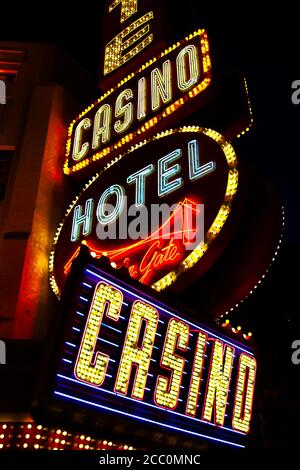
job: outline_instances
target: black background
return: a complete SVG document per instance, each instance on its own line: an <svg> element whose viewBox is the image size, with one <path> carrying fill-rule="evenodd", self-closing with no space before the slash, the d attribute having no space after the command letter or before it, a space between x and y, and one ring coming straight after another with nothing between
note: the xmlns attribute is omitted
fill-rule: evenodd
<svg viewBox="0 0 300 470"><path fill-rule="evenodd" d="M300 122L300 106L293 105L291 99L292 92L291 85L294 80L300 79L300 16L293 2L240 2L236 5L232 2L207 2L186 0L181 3L175 2L170 14L170 22L175 16L184 22L197 19L198 25L207 27L210 38L220 50L220 55L228 66L238 67L247 77L255 121L253 129L244 139L241 145L243 157L272 179L285 208L286 224L283 248L264 286L248 304L247 315L251 315L251 325L260 346L260 365L261 373L260 390L255 425L264 448L295 448L300 438L299 422L300 414L300 367L291 363L292 340L300 339L298 269L300 258L299 248L300 238L299 210L300 192L299 174L300 168L299 157L300 147L298 133ZM0 13L0 40L23 41L57 44L65 49L96 77L99 64L99 50L102 2L59 2L55 0L50 2L41 2L34 6L33 2L1 2Z"/></svg>

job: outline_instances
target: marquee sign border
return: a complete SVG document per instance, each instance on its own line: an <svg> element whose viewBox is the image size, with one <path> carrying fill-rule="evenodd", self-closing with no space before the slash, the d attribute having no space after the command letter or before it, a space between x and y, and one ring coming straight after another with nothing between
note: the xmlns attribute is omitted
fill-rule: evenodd
<svg viewBox="0 0 300 470"><path fill-rule="evenodd" d="M73 120L68 129L68 137L66 145L65 160L63 170L65 175L70 175L75 174L86 168L91 164L96 162L107 156L114 151L121 150L122 146L129 143L138 136L142 136L143 133L154 127L157 122L168 117L172 113L205 90L211 84L212 70L210 55L210 51L207 33L204 29L200 29L174 44L166 49L159 55L150 60L136 71L120 81L117 86L112 88L103 95L96 101L85 109L82 113ZM188 41L197 36L199 36L201 46L204 76L201 82L190 90L184 96L169 104L165 110L159 113L144 123L135 131L128 133L114 144L106 146L100 151L91 156L76 163L70 168L69 165L69 160L71 149L74 125L91 110L137 74L143 71L152 65L161 58L166 56ZM115 162L113 158L109 163ZM107 169L107 164L104 169Z"/></svg>

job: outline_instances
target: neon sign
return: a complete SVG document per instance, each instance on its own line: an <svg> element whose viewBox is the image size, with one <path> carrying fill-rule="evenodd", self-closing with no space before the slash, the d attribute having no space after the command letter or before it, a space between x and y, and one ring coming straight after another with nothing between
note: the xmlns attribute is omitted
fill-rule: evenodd
<svg viewBox="0 0 300 470"><path fill-rule="evenodd" d="M117 75L121 67L125 75L138 67L153 55L157 49L161 50L166 47L167 41L171 39L172 35L166 25L168 18L168 8L155 0L103 0L103 18L101 24L100 63L100 89L106 89L110 87L118 81Z"/></svg>
<svg viewBox="0 0 300 470"><path fill-rule="evenodd" d="M95 257L99 257L104 254L119 267L125 265L134 278L160 291L174 283L181 274L197 264L205 256L205 262L198 265L204 271L214 259L214 241L222 230L229 215L238 185L238 167L236 155L231 145L217 132L193 126L167 131L145 141L127 153L125 158L118 163L118 174L114 166L105 172L105 179L101 174L94 177L75 200L69 208L64 222L59 226L50 259L51 284L55 293L59 295L69 270L71 263L77 255L82 243L88 246ZM136 241L118 231L112 234L111 228L117 221L121 224L127 205L137 210L148 209L163 202L174 208L166 218L154 225ZM134 222L128 216L122 227L129 228ZM109 214L105 213L106 204L112 202L113 209ZM203 225L197 222L204 216ZM168 230L163 230L167 224Z"/></svg>
<svg viewBox="0 0 300 470"><path fill-rule="evenodd" d="M125 28L106 45L104 63L104 75L107 75L114 71L131 60L153 42L153 33L148 34L150 31L150 27L149 23L154 17L153 11L150 11L138 19ZM137 12L137 0L129 2L122 1L121 14L121 24ZM110 13L120 2L119 1L114 1L109 8Z"/></svg>
<svg viewBox="0 0 300 470"><path fill-rule="evenodd" d="M107 168L122 151L126 150L138 141L151 135L155 125L155 132L163 130L170 126L186 115L191 113L192 109L197 110L201 106L203 93L209 85L211 80L211 65L207 35L204 30L198 30L182 41L176 43L148 62L136 72L121 80L118 85L107 92L78 116L71 124L69 129L64 170L64 174L76 176Z"/></svg>
<svg viewBox="0 0 300 470"><path fill-rule="evenodd" d="M158 17L152 1L106 0L104 6L114 20L110 39L104 33L102 84L107 91L72 122L69 128L64 167L64 174L80 179L93 175L80 194L72 201L56 234L49 261L51 287L59 299L62 293L62 312L68 316L59 350L59 361L52 383L52 400L67 413L70 406L82 416L90 410L97 416L102 427L107 423L113 433L145 438L144 426L149 427L151 439L164 434L181 437L243 447L250 427L256 371L256 360L251 349L189 318L198 317L204 310L197 295L196 311L185 312L156 295L161 291L182 293L185 302L193 291L202 291L203 298L213 297L217 308L224 313L229 302L231 311L250 289L251 281L259 276L257 264L265 266L267 256L255 261L254 269L244 269L243 256L235 263L229 258L234 251L233 232L237 229L238 253L249 246L247 237L238 237L247 231L246 217L253 214L252 200L245 202L237 157L230 141L249 130L252 114L247 93L240 93L240 77L225 73L219 75L214 63L214 81L213 85L210 48L206 31L199 29L169 46L153 48L158 42L153 19ZM131 225L138 226L129 209L142 212L164 202L173 210L166 216L152 224L137 238L128 236ZM194 123L206 123L206 128L193 125L170 129L187 118ZM243 275L231 277L233 263L242 266ZM211 296L203 289L203 276L209 284ZM218 259L215 272L206 273ZM124 237L121 228L125 213L126 218ZM233 283L226 290L224 277ZM204 314L217 315L208 307ZM220 133L209 128L223 129ZM124 278L124 269L129 276Z"/></svg>
<svg viewBox="0 0 300 470"><path fill-rule="evenodd" d="M154 292L125 278L103 260L94 260L83 248L71 270L70 283L62 299L63 308L67 310L67 323L59 348L59 358L51 393L56 403L62 403L67 414L66 401L82 411L89 408L95 416L101 415L101 423L106 422L114 429L115 422L119 423L118 429L129 437L140 431L142 437L146 427L153 431L148 436L155 435L154 429L159 428L169 436L175 433L188 439L199 438L239 447L245 447L245 437L250 429L257 362L251 349L201 324L188 320L182 309L175 309Z"/></svg>
<svg viewBox="0 0 300 470"><path fill-rule="evenodd" d="M169 219L160 227L149 236L137 242L129 244L125 247L110 250L105 252L110 261L117 266L125 265L128 269L131 276L143 283L150 284L158 270L165 268L166 266L175 267L182 258L187 246L190 245L196 233L196 230L201 228L199 224L196 224L198 215L194 213L198 211L200 206L196 204L192 201L187 199L177 205ZM87 246L94 257L99 258L104 254L104 249L99 249L89 241L83 240L81 243ZM73 261L79 253L81 247L78 247L74 254L68 261L64 267L64 274L67 276ZM183 233L176 232L177 226ZM163 230L166 226L167 230Z"/></svg>

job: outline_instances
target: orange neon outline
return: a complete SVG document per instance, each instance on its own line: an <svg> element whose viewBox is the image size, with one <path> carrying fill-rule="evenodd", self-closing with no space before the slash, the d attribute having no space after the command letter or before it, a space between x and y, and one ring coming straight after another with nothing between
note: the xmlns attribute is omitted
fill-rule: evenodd
<svg viewBox="0 0 300 470"><path fill-rule="evenodd" d="M134 373L134 383L132 389L131 397L137 400L142 401L144 398L146 385L147 385L148 376L151 363L151 359L153 351L154 342L158 324L159 316L157 309L143 301L139 300L135 300L132 305L127 328L125 340L124 339L122 350L122 355L120 360L117 374L114 386L115 393L122 395L127 396L128 392L128 388L130 380L132 373ZM124 392L116 389L117 384L119 379L119 375L121 371L121 367L123 360L125 350L125 346L129 332L129 327L132 313L134 312L135 304L139 303L152 308L156 311L157 315L156 327L155 332L154 339L151 348L151 352L149 357L149 361L148 370L142 397L137 397L134 393L138 372L140 364L131 360L131 367L127 377L126 391ZM136 347L138 342L142 325L142 320L146 321L146 326L143 337L142 345L144 345L145 338L149 320L143 317L139 324L139 328L137 336L137 340L135 344L135 350L143 350Z"/></svg>
<svg viewBox="0 0 300 470"><path fill-rule="evenodd" d="M114 150L120 150L122 146L132 141L136 136L141 135L156 124L161 120L167 117L190 100L204 91L210 85L212 72L209 45L207 34L204 29L199 29L171 46L139 68L136 72L129 75L118 83L118 85L107 92L96 101L85 109L78 117L73 120L68 129L68 137L66 145L65 161L63 169L65 175L69 175L80 171L96 161L108 156ZM135 131L128 133L114 144L106 146L100 151L87 158L83 159L79 162L69 167L69 159L72 142L73 128L75 124L93 108L100 103L116 90L122 86L137 74L152 66L156 61L166 56L182 45L196 37L199 36L202 55L202 62L203 76L201 82L181 97L172 103L160 113L150 119ZM108 166L115 163L113 160L108 162Z"/></svg>
<svg viewBox="0 0 300 470"><path fill-rule="evenodd" d="M101 280L95 287L93 296L85 326L77 356L76 362L74 368L74 375L76 378L78 380L85 383L100 387L104 383L106 376L110 356L99 351L95 352L96 343L99 336L104 314L109 318L114 321L118 321L123 304L123 300L124 300L122 291L111 285ZM93 309L94 304L98 289L101 284L104 286L110 287L121 294L121 298L120 307L117 316L118 318L116 319L109 315L110 308L106 309L105 313L105 304L111 302L105 301L104 308L101 314L101 318L97 332L97 336L92 353L92 358L95 354L94 360L89 364L93 367L95 366L98 355L102 354L101 355L108 359L106 364L104 376L102 381L98 385L78 377L77 372L77 367L80 356L82 351L82 347L85 337L88 326Z"/></svg>
<svg viewBox="0 0 300 470"><path fill-rule="evenodd" d="M229 345L220 339L208 338L208 341L213 341L213 348L212 352L210 356L210 362L208 378L206 386L205 394L202 408L201 419L206 422L214 424L216 426L221 428L224 427L225 417L227 407L227 403L229 391L230 383L232 376L232 371L234 362L235 350L234 346ZM231 369L227 391L226 398L226 405L224 411L222 424L218 424L216 421L216 388L214 396L213 408L214 422L212 423L212 420L209 420L204 417L204 413L206 405L207 397L210 381L211 375L211 371L216 343L220 342L222 346L222 356L223 360L222 364L224 370L224 357L226 354L226 350L228 349L232 350L232 358Z"/></svg>
<svg viewBox="0 0 300 470"><path fill-rule="evenodd" d="M188 351L188 347L190 338L189 333L190 335L190 328L189 324L177 318L170 318L166 332L163 350L160 360L160 367L171 372L171 378L169 379L163 375L159 374L157 376L153 398L156 405L161 408L168 410L175 410L178 405L178 401L180 394L180 387L182 383L183 374L186 363L186 358L185 358L174 353L176 348L184 352ZM169 333L170 323L174 321L188 326L188 339L186 344L186 348L179 347L179 342L177 337L181 335L176 334L176 341L173 345L172 356L173 356L179 359L183 359L183 362L181 370L181 377L178 392L177 390L176 405L171 408L157 403L157 391L159 379L161 378L167 379L168 383L168 391L165 393L169 394L173 380L174 374L174 369L164 365L163 362L167 342Z"/></svg>
<svg viewBox="0 0 300 470"><path fill-rule="evenodd" d="M168 237L181 233L184 246L189 244L189 240L185 242L186 234L193 233L195 231L191 228L189 226L187 230L184 230L184 224L185 211L182 211L182 207L187 207L189 208L196 205L196 203L190 199L186 198L185 197L184 201L178 203L175 209L169 218L162 225L162 226L155 230L155 232L144 239L125 247L117 248L117 249L108 251L95 248L92 244L85 240L84 239L82 243L88 247L90 251L95 253L97 258L99 258L105 253L112 263L115 257L119 255L121 252L130 250L131 251L141 247L143 245L147 245L150 241L169 239ZM171 222L174 221L176 216L178 215L179 211L183 222L181 231L173 232L167 234L163 232L162 236L160 234L166 226L171 226ZM79 246L74 253L67 262L64 267L64 272L66 275L69 271L72 263L74 259L78 256L80 250ZM195 213L201 212L194 207L191 210ZM140 265L143 264L141 260Z"/></svg>
<svg viewBox="0 0 300 470"><path fill-rule="evenodd" d="M152 244L144 254L140 262L138 267L138 271L141 276L138 282L145 283L153 273L153 271L158 270L162 267L165 267L169 265L174 264L175 260L179 256L181 256L179 243L174 243L175 239L171 238L169 241L169 245L164 247L159 246L161 240L156 240L152 242ZM162 261L160 259L162 256L163 258L167 255L164 253L157 253L158 249L162 251L169 248L175 248L176 252L174 260L170 258ZM146 256L150 254L151 259L147 265L147 260ZM129 267L129 273L131 268L135 266L134 264ZM153 259L154 256L156 256L154 260ZM152 267L150 264L152 261ZM149 265L151 266L149 269Z"/></svg>

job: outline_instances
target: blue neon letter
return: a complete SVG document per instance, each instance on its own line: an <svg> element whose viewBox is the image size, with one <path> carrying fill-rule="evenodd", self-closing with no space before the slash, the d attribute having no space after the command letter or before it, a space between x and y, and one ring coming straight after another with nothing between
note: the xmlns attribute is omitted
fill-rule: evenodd
<svg viewBox="0 0 300 470"><path fill-rule="evenodd" d="M188 148L189 170L189 174L190 180L194 180L202 177L216 170L216 164L212 161L201 166L199 156L199 150L198 141L194 140L188 143Z"/></svg>
<svg viewBox="0 0 300 470"><path fill-rule="evenodd" d="M127 183L130 184L135 181L136 183L136 192L135 205L138 207L144 205L145 205L145 184L146 176L147 176L152 173L154 169L154 165L153 164L149 164L148 166L142 169L131 175L127 178Z"/></svg>
<svg viewBox="0 0 300 470"><path fill-rule="evenodd" d="M86 213L82 214L82 207L83 206L79 205L74 208L73 222L72 226L71 239L72 242L76 242L80 236L80 229L82 225L82 236L86 236L90 234L92 229L93 205L93 199L87 199L85 206L85 212Z"/></svg>
<svg viewBox="0 0 300 470"><path fill-rule="evenodd" d="M159 197L162 197L171 192L172 192L182 186L183 182L182 178L177 178L172 181L169 181L171 177L177 174L181 171L181 167L178 163L172 166L168 165L176 160L182 155L182 151L180 149L176 149L176 150L162 158L158 162L158 193Z"/></svg>
<svg viewBox="0 0 300 470"><path fill-rule="evenodd" d="M125 204L125 190L123 186L115 184L111 186L105 191L103 193L99 200L96 213L99 223L105 225L110 224L116 220L119 216L123 209ZM106 202L112 195L116 195L116 203L115 207L114 207ZM109 210L113 207L113 209L109 214Z"/></svg>

